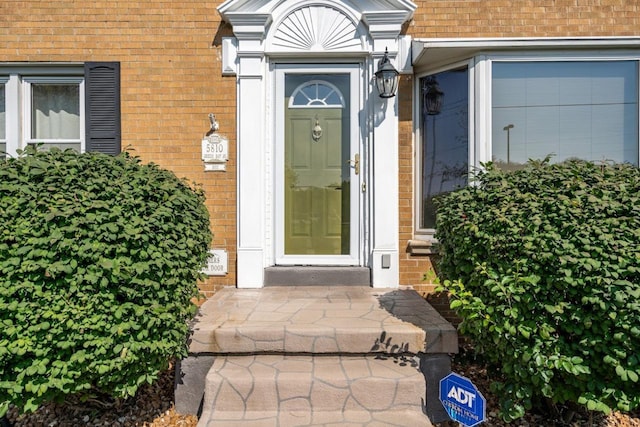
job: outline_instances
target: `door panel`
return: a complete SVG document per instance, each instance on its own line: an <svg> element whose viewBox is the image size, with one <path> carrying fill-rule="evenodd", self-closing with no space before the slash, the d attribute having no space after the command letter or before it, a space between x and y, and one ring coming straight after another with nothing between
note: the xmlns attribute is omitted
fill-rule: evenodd
<svg viewBox="0 0 640 427"><path fill-rule="evenodd" d="M328 255L344 255L349 246L342 243L349 240L349 192L344 192L342 188L349 184L348 150L345 150L343 142L343 108L305 108L295 109L287 108L285 121L285 254ZM313 133L317 126L322 131L320 137L314 138Z"/></svg>

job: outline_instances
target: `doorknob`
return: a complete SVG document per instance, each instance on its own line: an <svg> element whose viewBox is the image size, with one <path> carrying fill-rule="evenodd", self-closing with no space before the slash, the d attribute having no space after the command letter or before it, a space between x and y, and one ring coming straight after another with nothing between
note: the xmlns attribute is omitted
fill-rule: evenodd
<svg viewBox="0 0 640 427"><path fill-rule="evenodd" d="M354 168L354 171L356 175L359 175L360 169L360 157L359 153L356 153L354 157L354 160L347 160L346 164L347 163Z"/></svg>

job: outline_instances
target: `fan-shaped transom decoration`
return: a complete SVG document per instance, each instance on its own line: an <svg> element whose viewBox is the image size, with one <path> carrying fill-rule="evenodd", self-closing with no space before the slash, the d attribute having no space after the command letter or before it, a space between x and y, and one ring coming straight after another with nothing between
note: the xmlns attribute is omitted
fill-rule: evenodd
<svg viewBox="0 0 640 427"><path fill-rule="evenodd" d="M279 25L274 35L273 45L282 48L301 51L347 50L361 50L361 42L357 30L356 24L343 13L333 8L324 6L307 6L296 10L287 16Z"/></svg>
<svg viewBox="0 0 640 427"><path fill-rule="evenodd" d="M289 108L343 108L345 104L342 94L336 86L328 82L320 80L312 80L301 85L295 89L289 100Z"/></svg>

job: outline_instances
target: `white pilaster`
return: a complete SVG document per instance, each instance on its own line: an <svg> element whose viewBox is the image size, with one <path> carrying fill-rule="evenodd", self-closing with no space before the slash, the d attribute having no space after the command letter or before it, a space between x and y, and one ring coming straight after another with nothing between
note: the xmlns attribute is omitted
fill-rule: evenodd
<svg viewBox="0 0 640 427"><path fill-rule="evenodd" d="M262 288L264 283L265 231L266 174L264 157L266 140L265 121L266 117L265 96L265 62L263 41L270 16L266 15L240 14L230 14L234 25L234 32L238 38L237 59L237 237L238 244L237 253L237 287L242 288Z"/></svg>
<svg viewBox="0 0 640 427"><path fill-rule="evenodd" d="M373 110L373 135L371 179L373 193L371 203L371 234L372 238L371 263L373 287L399 287L399 151L398 96L383 100L374 88L371 94L372 98L370 104ZM400 33L403 24L410 19L417 6L411 2L407 1L394 10L371 10L363 12L363 20L367 23L373 44L373 72L377 71L378 63L387 49L391 60L396 69L405 72L410 71L396 61L400 47Z"/></svg>
<svg viewBox="0 0 640 427"><path fill-rule="evenodd" d="M374 112L374 120L371 175L373 195L372 205L372 252L371 256L372 282L373 287L397 287L399 283L399 234L398 189L399 182L398 171L398 121L397 96L389 99L381 99L374 88L371 102ZM377 59L374 64L377 68Z"/></svg>
<svg viewBox="0 0 640 427"><path fill-rule="evenodd" d="M246 72L247 69L254 70L258 62L262 62L261 58L249 57L241 57L239 62L238 87L238 98L237 179L238 221L237 239L238 243L237 256L237 284L239 288L259 288L263 286L265 219L265 183L264 146L265 142L264 119L264 102L261 102L261 96L264 92L264 80L262 76Z"/></svg>

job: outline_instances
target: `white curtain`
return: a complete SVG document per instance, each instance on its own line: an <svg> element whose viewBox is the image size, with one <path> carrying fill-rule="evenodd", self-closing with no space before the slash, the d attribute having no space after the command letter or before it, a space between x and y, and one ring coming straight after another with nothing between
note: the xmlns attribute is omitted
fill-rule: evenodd
<svg viewBox="0 0 640 427"><path fill-rule="evenodd" d="M75 84L32 84L32 131L31 139L80 139L80 117L79 86Z"/></svg>

